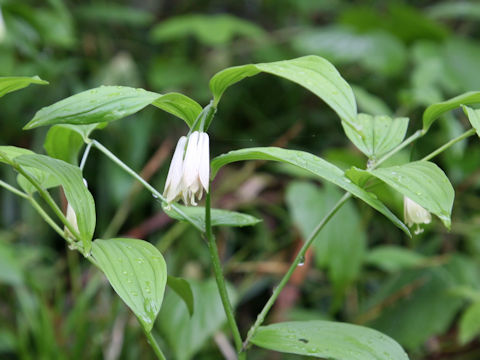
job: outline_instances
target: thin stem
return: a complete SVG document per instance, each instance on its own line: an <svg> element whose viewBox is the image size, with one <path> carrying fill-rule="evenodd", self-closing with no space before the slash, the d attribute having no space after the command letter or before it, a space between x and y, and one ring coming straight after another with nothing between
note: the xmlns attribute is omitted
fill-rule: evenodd
<svg viewBox="0 0 480 360"><path fill-rule="evenodd" d="M144 329L144 332L147 338L149 344L152 348L154 352L158 359L162 360L166 360L166 358L161 349L159 345L151 332L149 332Z"/></svg>
<svg viewBox="0 0 480 360"><path fill-rule="evenodd" d="M9 184L1 180L0 181L0 186L4 188L18 196L19 196L25 199L27 199L30 197L25 193L23 192Z"/></svg>
<svg viewBox="0 0 480 360"><path fill-rule="evenodd" d="M371 168L373 168L377 167L382 163L398 152L411 143L422 136L426 133L422 130L418 130L400 144L382 157L377 161L375 162Z"/></svg>
<svg viewBox="0 0 480 360"><path fill-rule="evenodd" d="M109 150L96 140L91 140L92 145L102 152L127 173L136 179L148 190L157 198L165 202L167 202L161 193L160 193L152 186L133 170L124 163ZM201 232L204 230L198 225L186 214L178 207L174 204L170 204L171 208L172 208L187 221L197 229Z"/></svg>
<svg viewBox="0 0 480 360"><path fill-rule="evenodd" d="M48 192L40 185L36 179L32 177L29 173L25 171L22 167L14 165L15 169L27 179L37 190L41 196L54 212L58 217L61 221L68 229L73 235L75 239L80 240L81 238L77 230L72 226L56 203Z"/></svg>
<svg viewBox="0 0 480 360"><path fill-rule="evenodd" d="M89 154L92 144L91 142L87 144L84 152L79 166L82 171L83 171L85 165L88 158Z"/></svg>
<svg viewBox="0 0 480 360"><path fill-rule="evenodd" d="M472 128L466 131L457 137L452 139L440 147L423 158L422 157L421 161L426 161L431 159L447 149L456 143L466 138L475 134L476 130Z"/></svg>
<svg viewBox="0 0 480 360"><path fill-rule="evenodd" d="M295 270L299 264L304 258L306 252L311 245L318 234L339 209L340 209L345 202L353 196L349 193L346 193L324 217L319 223L305 242L285 275L283 277L271 296L258 316L256 321L248 332L247 337L243 345L243 351L247 348L251 339L254 335L259 326L263 323L267 314L275 302L277 298L289 280Z"/></svg>
<svg viewBox="0 0 480 360"><path fill-rule="evenodd" d="M236 349L239 354L239 358L245 359L245 354L241 353L242 347L242 340L233 312L233 308L229 299L224 277L222 271L218 250L212 230L211 221L211 200L210 191L206 194L205 215L205 222L206 230L205 235L208 241L208 245L213 266L216 281L222 302L234 339Z"/></svg>
<svg viewBox="0 0 480 360"><path fill-rule="evenodd" d="M70 243L72 241L66 237L64 232L55 222L45 211L32 196L28 196L27 199L34 208L45 221L46 221L48 225L50 225L55 232Z"/></svg>

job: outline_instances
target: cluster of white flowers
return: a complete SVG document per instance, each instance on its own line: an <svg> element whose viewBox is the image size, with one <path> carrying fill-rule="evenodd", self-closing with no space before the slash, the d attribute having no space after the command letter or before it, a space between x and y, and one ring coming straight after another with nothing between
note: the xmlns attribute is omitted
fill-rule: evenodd
<svg viewBox="0 0 480 360"><path fill-rule="evenodd" d="M180 138L177 144L170 166L165 185L164 196L169 204L170 203L182 198L185 204L196 206L197 204L196 200L200 200L203 194L203 190L208 191L210 171L209 148L209 138L207 133L195 131L188 138L184 136Z"/></svg>
<svg viewBox="0 0 480 360"><path fill-rule="evenodd" d="M417 229L415 230L415 234L418 234L424 231L420 228L419 224L429 224L431 221L431 214L425 209L420 205L415 202L409 198L405 196L404 199L404 215L405 223L410 227L417 223Z"/></svg>

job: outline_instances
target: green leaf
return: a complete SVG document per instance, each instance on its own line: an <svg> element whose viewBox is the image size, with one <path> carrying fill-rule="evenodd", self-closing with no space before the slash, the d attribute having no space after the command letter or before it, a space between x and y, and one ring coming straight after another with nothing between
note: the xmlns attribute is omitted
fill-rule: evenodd
<svg viewBox="0 0 480 360"><path fill-rule="evenodd" d="M0 146L0 162L2 162L14 166L21 166L14 160L18 157L22 155L30 155L35 153L28 149L11 146ZM26 170L39 182L44 189L55 187L61 185L58 179L54 177L51 173L40 170L36 168L28 167L22 167ZM33 193L38 190L27 180L20 173L17 177L17 181L21 188L28 193Z"/></svg>
<svg viewBox="0 0 480 360"><path fill-rule="evenodd" d="M151 104L159 108L184 120L190 128L193 125L196 119L202 111L202 107L196 102L190 98L182 94L178 93L168 93L163 95Z"/></svg>
<svg viewBox="0 0 480 360"><path fill-rule="evenodd" d="M445 101L430 105L426 109L423 114L423 130L427 131L435 120L438 119L441 115L462 105L468 105L473 104L480 103L480 92L468 92L458 96Z"/></svg>
<svg viewBox="0 0 480 360"><path fill-rule="evenodd" d="M332 164L310 153L273 147L260 147L256 148L249 148L233 151L219 156L211 161L212 179L221 167L233 162L248 160L265 160L276 161L290 164L299 167L312 173L340 187L349 192L383 214L397 226L410 236L408 228L380 201L372 194L366 191L346 178L344 172Z"/></svg>
<svg viewBox="0 0 480 360"><path fill-rule="evenodd" d="M351 88L348 84L341 76L332 64L323 58L316 56L306 56L295 59L275 62L244 65L228 68L214 75L210 81L210 88L214 96L214 104L217 105L221 97L227 88L246 77L250 77L256 75L261 72L272 74L287 79L300 85L311 91L327 103L339 116L344 121L358 131L359 127L356 121L356 115L357 111L354 94Z"/></svg>
<svg viewBox="0 0 480 360"><path fill-rule="evenodd" d="M60 160L51 158L44 155L33 154L29 155L24 155L14 158L16 162L23 167L28 167L37 169L42 172L50 174L63 188L67 200L74 210L76 214L79 233L84 247L84 251L88 252L91 246L91 240L94 232L96 220L94 199L84 183L81 170L77 167Z"/></svg>
<svg viewBox="0 0 480 360"><path fill-rule="evenodd" d="M367 253L366 262L388 272L393 272L421 265L425 262L426 258L422 255L409 249L391 245L384 245L376 247Z"/></svg>
<svg viewBox="0 0 480 360"><path fill-rule="evenodd" d="M315 256L317 264L323 268L328 268L328 276L337 292L341 292L355 280L359 274L365 253L366 237L359 215L351 201L344 205L326 225L314 240ZM319 188L311 183L295 181L288 186L286 196L287 204L293 220L298 227L304 239L308 238L321 220L342 196L341 192L328 182L324 188Z"/></svg>
<svg viewBox="0 0 480 360"><path fill-rule="evenodd" d="M2 97L8 93L25 88L31 84L37 84L44 85L49 83L41 79L37 76L33 77L0 77L0 97Z"/></svg>
<svg viewBox="0 0 480 360"><path fill-rule="evenodd" d="M451 221L451 214L454 198L454 190L449 180L445 174L436 164L426 161L417 161L402 165L371 170L370 173L386 183L397 191L406 196L440 218L446 227L450 229Z"/></svg>
<svg viewBox="0 0 480 360"><path fill-rule="evenodd" d="M150 332L162 304L167 278L167 271L166 264L161 253L151 244L143 240L124 238L116 238L107 240L97 239L93 242L92 255L107 278L115 291L135 314L146 331Z"/></svg>
<svg viewBox="0 0 480 360"><path fill-rule="evenodd" d="M251 38L256 40L265 36L265 32L255 24L233 16L224 14L216 15L194 15L177 16L163 21L152 29L152 39L157 42L180 39L189 36L195 36L200 41L206 45L217 46L227 44L233 40L235 36L242 36Z"/></svg>
<svg viewBox="0 0 480 360"><path fill-rule="evenodd" d="M250 215L232 211L220 209L211 209L211 222L212 226L228 226L235 227L252 226L257 224L263 220L259 219ZM193 206L189 207L177 204L176 206L196 224L197 226L205 231L205 207ZM162 208L167 215L176 220L187 221L184 217L172 208L169 208L166 204L162 204Z"/></svg>
<svg viewBox="0 0 480 360"><path fill-rule="evenodd" d="M78 165L78 155L84 143L81 135L73 130L63 125L58 125L51 127L47 133L46 138L44 143L44 147L48 155L54 158L59 159L74 165ZM85 126L91 126L90 124Z"/></svg>
<svg viewBox="0 0 480 360"><path fill-rule="evenodd" d="M459 328L459 336L460 342L464 345L472 340L477 336L480 335L480 302L476 302L468 307L466 311L462 315L460 319Z"/></svg>
<svg viewBox="0 0 480 360"><path fill-rule="evenodd" d="M480 20L480 4L473 2L464 1L450 2L444 2L433 4L427 8L427 14L431 17L435 19L454 19L459 18L476 20Z"/></svg>
<svg viewBox="0 0 480 360"><path fill-rule="evenodd" d="M357 123L362 127L363 137L348 126L344 126L345 133L348 137L357 147L361 151L370 158L376 158L380 157L401 143L405 136L408 126L409 119L404 117L393 119L385 115L373 116L365 114L358 114L357 119Z"/></svg>
<svg viewBox="0 0 480 360"><path fill-rule="evenodd" d="M480 110L476 109L473 109L469 107L462 105L464 112L467 116L472 126L476 131L477 134L480 138Z"/></svg>
<svg viewBox="0 0 480 360"><path fill-rule="evenodd" d="M193 294L195 312L192 317L177 294L173 292L167 292L158 320L157 325L165 339L169 344L173 352L172 358L179 360L187 360L192 358L204 345L227 321L222 305L221 299L218 293L218 289L214 278L209 280L200 282L199 281L189 280ZM227 286L230 300L235 304L236 298L233 287Z"/></svg>
<svg viewBox="0 0 480 360"><path fill-rule="evenodd" d="M94 123L114 121L130 115L142 109L148 105L152 104L182 119L188 124L193 123L201 108L198 104L184 95L172 93L163 95L141 89L119 86L102 86L97 88L85 91L69 97L47 107L43 108L36 113L34 117L23 129L32 129L39 126L59 124L70 124L81 125Z"/></svg>
<svg viewBox="0 0 480 360"><path fill-rule="evenodd" d="M194 302L193 293L189 282L184 279L179 277L175 277L168 275L167 280L167 284L184 302L187 307L190 316L192 316L194 312Z"/></svg>
<svg viewBox="0 0 480 360"><path fill-rule="evenodd" d="M389 337L375 330L360 326L345 323L315 320L315 321L284 322L260 327L252 339L252 343L260 347L276 351L334 360L409 360L408 356L399 344Z"/></svg>

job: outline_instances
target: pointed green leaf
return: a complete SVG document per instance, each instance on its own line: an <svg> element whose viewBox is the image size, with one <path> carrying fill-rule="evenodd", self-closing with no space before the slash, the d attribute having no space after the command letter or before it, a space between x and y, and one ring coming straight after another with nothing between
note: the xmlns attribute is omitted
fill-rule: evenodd
<svg viewBox="0 0 480 360"><path fill-rule="evenodd" d="M415 161L407 164L385 168L381 168L370 171L372 175L380 179L405 196L406 196L440 218L446 227L450 229L451 221L451 214L454 198L454 190L449 180L445 174L436 164L426 161Z"/></svg>
<svg viewBox="0 0 480 360"><path fill-rule="evenodd" d="M85 250L87 253L91 246L91 241L94 232L96 220L94 199L88 190L83 181L81 170L77 167L60 160L51 158L44 155L33 154L20 156L14 159L20 166L34 168L51 175L63 188L67 200L74 210L76 215L79 233Z"/></svg>
<svg viewBox="0 0 480 360"><path fill-rule="evenodd" d="M361 126L363 135L362 137L349 126L344 126L345 133L349 138L357 147L361 151L370 158L378 158L389 151L402 142L405 136L408 126L409 119L405 117L393 119L385 115L375 116L364 114L358 114L357 119L357 123Z"/></svg>
<svg viewBox="0 0 480 360"><path fill-rule="evenodd" d="M8 93L25 88L31 84L37 84L44 85L49 83L41 79L37 76L32 77L0 77L0 98Z"/></svg>
<svg viewBox="0 0 480 360"><path fill-rule="evenodd" d="M256 148L248 148L234 151L218 156L211 163L212 179L221 167L233 162L248 160L265 160L276 161L290 164L299 167L312 173L338 186L351 193L356 197L362 200L383 214L398 227L403 230L406 234L410 235L408 228L380 201L372 194L366 191L346 178L344 172L332 164L310 153L273 147L260 147Z"/></svg>
<svg viewBox="0 0 480 360"><path fill-rule="evenodd" d="M317 320L312 321L284 322L260 327L252 339L252 343L260 347L276 351L334 360L409 360L408 356L399 344L391 338L375 330L366 327L344 323Z"/></svg>
<svg viewBox="0 0 480 360"><path fill-rule="evenodd" d="M80 125L114 121L130 115L139 111L148 105L152 104L182 119L188 124L193 123L202 108L195 101L183 95L172 93L163 95L141 89L119 86L103 86L85 91L69 97L49 106L43 108L36 113L34 117L23 129L31 129L39 126L59 124L71 124Z"/></svg>
<svg viewBox="0 0 480 360"><path fill-rule="evenodd" d="M468 92L448 100L439 103L433 104L427 107L423 114L423 130L427 131L435 120L437 119L444 113L454 109L462 105L468 105L473 104L480 103L480 92L475 92L471 91L473 92Z"/></svg>
<svg viewBox="0 0 480 360"><path fill-rule="evenodd" d="M211 222L212 226L228 226L235 227L252 226L262 221L259 219L250 215L232 211L220 209L211 209ZM188 207L177 204L176 206L196 224L200 228L205 231L205 207L194 206ZM177 220L187 221L184 217L172 208L168 208L168 206L162 206L167 215Z"/></svg>
<svg viewBox="0 0 480 360"><path fill-rule="evenodd" d="M175 277L168 275L167 279L167 283L168 287L172 289L184 302L187 307L190 316L192 316L194 312L194 302L193 293L189 282L184 279L179 277Z"/></svg>
<svg viewBox="0 0 480 360"><path fill-rule="evenodd" d="M261 72L272 74L287 79L300 85L311 91L323 100L337 113L340 118L355 129L360 130L356 122L356 117L357 111L355 99L352 89L348 84L341 76L333 65L324 58L317 56L307 56L294 59L275 62L244 65L228 68L214 75L210 82L210 87L214 97L214 103L217 105L222 95L228 87L245 78L253 76Z"/></svg>
<svg viewBox="0 0 480 360"><path fill-rule="evenodd" d="M476 109L473 109L469 107L462 105L464 112L467 116L472 126L475 130L478 136L480 137L480 110Z"/></svg>
<svg viewBox="0 0 480 360"><path fill-rule="evenodd" d="M143 240L124 238L115 238L106 240L98 239L93 242L92 255L101 269L104 273L115 291L135 314L146 331L150 332L160 309L163 299L167 278L167 271L166 264L161 253L151 244Z"/></svg>

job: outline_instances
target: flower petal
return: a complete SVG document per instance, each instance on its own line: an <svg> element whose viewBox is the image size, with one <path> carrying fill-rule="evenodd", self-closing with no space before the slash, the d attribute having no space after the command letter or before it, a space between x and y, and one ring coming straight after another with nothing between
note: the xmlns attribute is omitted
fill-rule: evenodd
<svg viewBox="0 0 480 360"><path fill-rule="evenodd" d="M199 178L202 185L206 192L208 192L209 183L210 169L209 146L209 137L207 133L201 133L200 136L199 148L200 153L199 174Z"/></svg>

